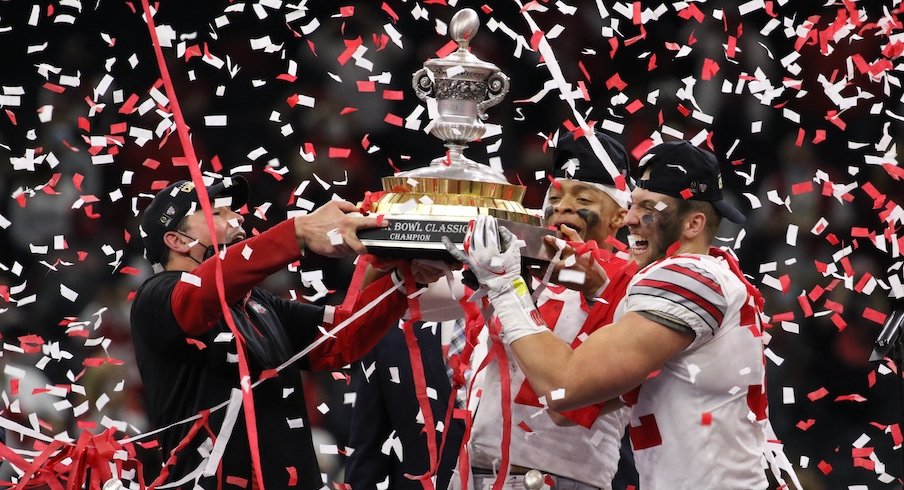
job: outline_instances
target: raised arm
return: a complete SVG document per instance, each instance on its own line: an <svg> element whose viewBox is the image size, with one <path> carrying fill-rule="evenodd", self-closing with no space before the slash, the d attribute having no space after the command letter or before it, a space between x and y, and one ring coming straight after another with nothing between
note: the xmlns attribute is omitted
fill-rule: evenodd
<svg viewBox="0 0 904 490"><path fill-rule="evenodd" d="M224 289L227 305L238 301L265 278L302 257L302 249L329 257L340 257L356 253L366 253L366 249L357 238L356 233L359 229L381 226L376 218L359 216L353 204L342 201L331 201L310 214L287 220L254 237L242 241L228 248L222 263ZM173 291L171 298L172 311L181 329L188 335L200 335L212 328L220 319L222 314L216 282L216 258L209 258L189 272L193 277L179 283Z"/></svg>

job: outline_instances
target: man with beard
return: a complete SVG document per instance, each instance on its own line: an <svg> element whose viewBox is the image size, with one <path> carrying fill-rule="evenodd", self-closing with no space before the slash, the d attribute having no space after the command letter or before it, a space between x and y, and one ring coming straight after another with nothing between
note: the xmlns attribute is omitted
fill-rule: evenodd
<svg viewBox="0 0 904 490"><path fill-rule="evenodd" d="M299 369L338 369L367 352L407 308L399 279L392 274L370 274L352 310L288 301L257 286L270 275L303 258L306 252L329 257L340 257L367 252L356 236L356 230L380 226L378 218L355 215L356 206L344 201L332 201L309 214L286 220L257 235L246 239L240 209L248 199L249 188L243 177L233 177L205 188L213 209L212 223L217 243L231 245L216 251L193 183L179 180L158 193L144 212L141 229L147 257L158 273L147 279L136 293L131 313L134 351L144 385L147 412L154 427L168 427L159 438L166 464L160 478L181 488L222 488L225 483L255 489L261 481L268 488L320 489L323 484L314 451ZM255 410L209 410L235 396L250 383L260 383L250 390ZM276 369L335 325L347 322L347 326L286 369ZM221 307L227 304L235 335ZM197 415L197 422L169 426ZM256 434L257 444L248 441Z"/></svg>
<svg viewBox="0 0 904 490"><path fill-rule="evenodd" d="M629 166L627 151L614 138L599 132L586 136L568 132L558 139L554 152L551 181L543 206L546 227L560 231L569 244L566 249L576 262L571 268L583 272L583 280L568 279L570 289L562 285L567 276L561 260L551 282L538 291L537 310L554 336L573 347L598 328L611 322L614 310L636 268L614 253L611 240L622 225L627 209L629 194L626 183ZM509 454L511 464L505 488L522 488L525 473L533 469L549 475L559 488L610 489L618 466L621 441L628 418L627 409L617 409L602 415L599 406L561 413L541 413L543 405L520 369L513 363L508 363L511 384L504 386L495 360L487 366L469 444L475 488L481 489L492 483L502 468L504 438L502 392L507 389L512 400ZM613 178L592 148L589 138L595 138L621 175ZM547 237L548 243L555 244L555 238Z"/></svg>
<svg viewBox="0 0 904 490"><path fill-rule="evenodd" d="M520 274L520 252L512 236L492 218L479 218L468 241L468 256L457 252L486 288L500 325L502 340L509 345L533 387L546 396L553 409L561 410L619 398L632 407L630 432L641 487L647 490L716 488L745 490L768 488L760 461L764 450L767 421L762 334L759 314L763 306L760 292L745 279L732 255L710 246L722 217L740 223L745 217L722 198L722 183L719 165L714 155L682 141L654 146L641 161L641 174L626 218L631 253L640 266L616 312L614 324L594 332L576 349L550 333L537 313Z"/></svg>

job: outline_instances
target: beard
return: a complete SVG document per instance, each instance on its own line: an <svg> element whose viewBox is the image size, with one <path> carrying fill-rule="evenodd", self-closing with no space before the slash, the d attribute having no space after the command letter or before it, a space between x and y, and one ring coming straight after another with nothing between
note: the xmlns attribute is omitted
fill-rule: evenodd
<svg viewBox="0 0 904 490"><path fill-rule="evenodd" d="M653 237L647 236L647 249L646 258L638 260L638 266L643 267L660 260L666 257L669 249L675 244L680 241L682 221L675 213L663 213L655 217L655 221L646 229L654 231Z"/></svg>

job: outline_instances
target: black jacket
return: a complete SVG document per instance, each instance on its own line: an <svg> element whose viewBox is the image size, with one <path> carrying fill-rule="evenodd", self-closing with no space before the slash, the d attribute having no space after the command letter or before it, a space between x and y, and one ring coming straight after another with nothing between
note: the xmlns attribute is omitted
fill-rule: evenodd
<svg viewBox="0 0 904 490"><path fill-rule="evenodd" d="M415 390L408 350L402 329L391 328L373 350L364 357L353 372L353 384L356 394L348 446L354 450L347 460L346 481L353 490L371 490L389 477L389 489L404 489L419 490L423 488L419 481L406 478L403 474L421 475L429 469L429 457L424 426L416 421L419 408L415 395ZM435 334L431 329L421 329L421 323L415 323L414 329L421 352L427 386L437 390L437 400L430 399L434 423L444 420L451 390L441 347L439 326ZM446 488L452 475L463 436L464 423L453 418L448 429L448 434L437 472L436 488ZM380 451L393 430L401 443L403 453L401 462L395 451L386 456ZM368 381L362 371L375 363L375 369ZM392 381L390 368L398 367L398 383ZM436 431L437 451L442 434Z"/></svg>
<svg viewBox="0 0 904 490"><path fill-rule="evenodd" d="M144 385L147 412L153 427L164 427L228 400L232 389L240 387L235 341L217 337L230 331L224 320L199 337L189 337L180 329L170 307L170 298L181 272L163 272L146 281L137 293L131 315L132 331L136 357ZM267 488L287 488L289 481L288 467L294 467L298 475L298 489L320 489L322 484L311 438L299 368L308 368L304 357L296 367L285 369L253 390L257 430L265 484ZM251 379L256 382L264 369L274 368L313 340L323 315L323 307L288 301L255 287L246 302L230 307L236 326L246 339ZM222 461L222 480L232 477L251 480L251 458L243 410L233 430ZM210 435L203 428L180 450L167 482L175 482L199 465L202 459L197 450ZM165 461L193 425L189 423L167 430L158 436ZM210 414L209 428L217 435L222 424L225 408ZM203 488L216 488L216 475L199 480ZM290 429L287 419L303 421L301 427ZM185 488L193 488L193 482L187 482Z"/></svg>

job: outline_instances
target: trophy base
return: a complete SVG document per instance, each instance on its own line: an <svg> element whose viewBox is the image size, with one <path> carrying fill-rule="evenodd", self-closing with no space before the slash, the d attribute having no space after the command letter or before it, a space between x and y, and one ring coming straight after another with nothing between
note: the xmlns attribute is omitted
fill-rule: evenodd
<svg viewBox="0 0 904 490"><path fill-rule="evenodd" d="M446 236L455 244L459 250L463 250L463 244L470 220L466 218L458 219L445 217L438 219L429 217L409 216L386 216L390 223L390 227L359 230L358 237L367 248L369 253L382 257L411 259L416 258L450 261L456 260L447 252L441 237ZM558 236L557 232L537 226L503 219L498 219L499 224L506 227L518 238L524 241L525 245L521 250L522 256L529 262L545 263L550 261L555 253L554 249L544 243L543 236Z"/></svg>

